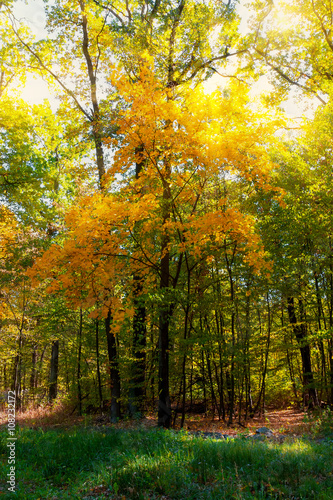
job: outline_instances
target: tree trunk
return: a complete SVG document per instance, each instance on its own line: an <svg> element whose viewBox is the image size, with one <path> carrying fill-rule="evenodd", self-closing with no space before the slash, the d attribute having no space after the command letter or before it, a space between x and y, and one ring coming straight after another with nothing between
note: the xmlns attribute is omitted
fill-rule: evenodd
<svg viewBox="0 0 333 500"><path fill-rule="evenodd" d="M159 393L158 412L158 426L162 426L165 428L169 428L171 424L171 408L169 392L169 318L169 307L165 306L160 310L159 319L159 378L158 389Z"/></svg>
<svg viewBox="0 0 333 500"><path fill-rule="evenodd" d="M134 298L133 304L134 306L133 329L133 357L135 361L132 366L132 387L130 387L129 409L132 415L142 415L144 411L145 389L146 346L146 310L144 302L141 296L143 288L142 281L140 275L136 274L133 276Z"/></svg>
<svg viewBox="0 0 333 500"><path fill-rule="evenodd" d="M78 330L78 351L77 372L77 378L78 400L78 413L80 417L82 414L82 398L81 377L81 364L82 342L82 309L80 309L79 329Z"/></svg>
<svg viewBox="0 0 333 500"><path fill-rule="evenodd" d="M22 354L23 338L21 329L19 333L18 346L18 351L16 356L14 362L13 381L11 391L15 391L16 399L16 408L17 410L21 409L21 384L22 372L21 374L22 368Z"/></svg>
<svg viewBox="0 0 333 500"><path fill-rule="evenodd" d="M267 312L268 318L267 333L267 337L266 350L264 355L263 368L262 377L262 381L260 390L257 403L256 404L252 414L254 416L256 412L260 409L261 402L263 411L265 413L265 385L267 372L269 352L270 345L271 327L271 314L269 300L267 294ZM259 316L260 332L261 330L261 319L260 312L258 309ZM261 416L261 409L260 414Z"/></svg>
<svg viewBox="0 0 333 500"><path fill-rule="evenodd" d="M91 55L89 51L88 21L85 12L85 1L79 0L82 17L82 21L81 25L82 29L82 51L86 61L87 68L90 85L90 95L93 113L91 118L93 138L95 146L97 169L98 169L100 189L103 189L103 177L105 173L104 155L103 148L101 130L100 110L97 95L97 78L96 80L97 63L95 69L94 67Z"/></svg>
<svg viewBox="0 0 333 500"><path fill-rule="evenodd" d="M119 420L121 416L120 405L120 376L118 362L116 340L115 336L112 332L111 328L112 322L112 316L110 308L107 316L105 319L105 325L107 341L109 364L110 369L111 391L110 419L111 423L115 423Z"/></svg>
<svg viewBox="0 0 333 500"><path fill-rule="evenodd" d="M95 330L95 342L96 350L97 374L98 386L99 406L99 407L102 412L103 402L102 388L101 381L100 365L99 346L99 323L98 319L96 319Z"/></svg>
<svg viewBox="0 0 333 500"><path fill-rule="evenodd" d="M33 404L35 404L35 393L37 386L37 345L33 346L32 359L32 365L30 379L30 392L31 390Z"/></svg>
<svg viewBox="0 0 333 500"><path fill-rule="evenodd" d="M30 389L32 392L36 389L37 385L37 350L36 346L33 347L32 358L32 366L30 380Z"/></svg>
<svg viewBox="0 0 333 500"><path fill-rule="evenodd" d="M168 299L168 291L170 279L170 239L166 225L170 218L170 212L171 192L169 182L171 171L168 161L166 159L165 164L165 177L163 180L163 192L162 207L163 215L161 245L160 278L160 289L162 296L162 303L159 309L159 379L158 388L159 392L158 415L158 425L167 428L171 426L171 408L169 392L169 330L171 311L171 306Z"/></svg>
<svg viewBox="0 0 333 500"><path fill-rule="evenodd" d="M306 325L304 321L300 323L297 322L293 297L288 297L287 301L288 305L288 311L289 321L292 326L294 334L299 345L301 354L302 364L303 386L304 393L306 396L305 404L307 402L309 407L318 406L319 402L318 401L317 392L314 386L314 379L311 364L311 357L310 348L306 338ZM302 309L302 302L299 298L300 309Z"/></svg>
<svg viewBox="0 0 333 500"><path fill-rule="evenodd" d="M331 330L333 327L333 249L331 239L331 235L329 238L329 251L330 249L329 258L329 271L330 269L329 276L330 288L329 297L330 297L328 306L329 310L329 326ZM328 352L330 372L330 392L329 396L330 404L333 405L333 340L332 338L328 340Z"/></svg>
<svg viewBox="0 0 333 500"><path fill-rule="evenodd" d="M59 340L52 341L51 356L50 374L49 385L49 402L51 402L57 397L58 385L58 371L59 349Z"/></svg>
<svg viewBox="0 0 333 500"><path fill-rule="evenodd" d="M142 415L144 411L146 366L146 309L144 300L142 296L143 290L143 279L141 273L138 271L133 274L133 304L134 308L133 325L133 354L134 362L132 368L133 372L132 381L132 385L129 392L129 410L131 415ZM138 180L145 165L145 160L141 157L136 162L135 178ZM135 152L137 157L143 153L143 146L136 148ZM140 223L136 222L134 228L134 236L136 238Z"/></svg>
<svg viewBox="0 0 333 500"><path fill-rule="evenodd" d="M236 250L236 245L234 245L233 253L231 259L228 258L227 250L225 241L225 257L228 275L229 276L230 292L231 314L231 332L232 336L231 357L231 365L229 385L229 414L228 425L231 425L233 423L233 419L235 399L235 381L234 377L235 361L234 363L235 355L235 320L236 316L235 309L235 297L234 282L232 270L232 265Z"/></svg>

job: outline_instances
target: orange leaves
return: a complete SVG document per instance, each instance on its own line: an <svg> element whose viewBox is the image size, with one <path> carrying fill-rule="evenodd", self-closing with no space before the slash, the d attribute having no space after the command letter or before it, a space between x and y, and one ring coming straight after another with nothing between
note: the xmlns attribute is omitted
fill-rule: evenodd
<svg viewBox="0 0 333 500"><path fill-rule="evenodd" d="M213 212L206 213L199 217L193 217L188 223L184 225L184 240L179 245L179 251L186 251L198 258L206 254L207 263L212 261L212 256L217 254L223 247L231 242L237 245L239 252L244 254L244 260L252 267L255 272L258 272L261 266L265 266L265 254L261 248L260 239L255 233L255 222L252 216L242 214L239 210L232 208L224 210L217 210Z"/></svg>
<svg viewBox="0 0 333 500"><path fill-rule="evenodd" d="M0 259L5 257L10 250L10 246L12 245L15 240L16 234L17 222L15 217L13 213L4 205L0 205Z"/></svg>
<svg viewBox="0 0 333 500"><path fill-rule="evenodd" d="M115 160L110 173L124 172L135 162L145 162L145 173L147 177L163 180L165 176L163 169L163 163L167 158L172 171L197 171L200 175L225 174L236 174L263 189L267 188L269 171L271 167L268 151L269 145L275 142L274 133L281 124L276 117L253 111L248 104L247 90L240 85L231 89L231 98L219 90L208 96L198 87L194 89L183 89L180 95L170 98L170 89L163 88L154 76L152 69L152 60L143 65L139 80L133 84L123 75L116 71L112 74L111 80L124 100L129 104L120 114L117 121L119 138L109 142L116 149ZM141 148L140 154L135 153L136 148Z"/></svg>
<svg viewBox="0 0 333 500"><path fill-rule="evenodd" d="M172 96L153 75L152 62L149 58L142 66L139 80L133 83L123 74L115 70L110 78L125 103L116 120L118 134L116 138L106 139L104 143L113 148L113 161L105 180L105 190L81 199L68 212L65 219L66 232L62 243L51 247L35 267L35 273L50 279L50 291L62 290L74 306L91 307L98 302L100 306L98 314L103 314L111 304L120 308L130 290L133 272L145 277L144 286L155 286L160 272L161 259L170 253L171 264L185 251L192 260L204 258L208 262L224 248L233 245L246 263L257 273L265 264L265 254L255 230L255 218L243 212L244 185L261 189L270 189L268 179L271 166L268 151L277 124L270 123L249 108L244 88L228 97L219 90L207 97L200 88L182 90L181 94Z"/></svg>

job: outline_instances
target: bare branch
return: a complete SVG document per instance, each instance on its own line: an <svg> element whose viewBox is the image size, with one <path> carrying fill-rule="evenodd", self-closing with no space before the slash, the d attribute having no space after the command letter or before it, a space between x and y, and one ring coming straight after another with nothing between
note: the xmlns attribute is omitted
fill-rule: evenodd
<svg viewBox="0 0 333 500"><path fill-rule="evenodd" d="M79 102L75 95L61 80L49 67L44 64L39 55L22 39L17 30L15 26L15 18L11 16L10 17L12 28L15 34L20 42L29 53L38 61L40 68L41 68L54 78L55 81L62 87L66 94L72 98L76 105L79 109L86 117L91 122L93 118L82 106Z"/></svg>

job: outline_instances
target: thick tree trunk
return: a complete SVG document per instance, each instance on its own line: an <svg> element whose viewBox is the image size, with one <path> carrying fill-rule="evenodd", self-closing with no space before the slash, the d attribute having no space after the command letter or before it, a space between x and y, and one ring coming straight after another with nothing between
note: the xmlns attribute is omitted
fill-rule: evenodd
<svg viewBox="0 0 333 500"><path fill-rule="evenodd" d="M311 358L310 347L306 338L306 326L304 320L300 323L297 322L293 297L289 297L287 300L289 321L292 326L294 334L299 345L301 354L302 364L303 386L306 402L309 406L318 406L319 402L318 401L317 392L314 386L314 379L311 364ZM302 303L299 299L300 308L302 308Z"/></svg>
<svg viewBox="0 0 333 500"><path fill-rule="evenodd" d="M111 391L110 422L115 423L119 420L121 416L120 405L120 376L118 362L117 352L116 339L111 329L112 321L112 315L110 309L106 318L105 319L105 325L107 341L109 364L110 369Z"/></svg>
<svg viewBox="0 0 333 500"><path fill-rule="evenodd" d="M59 340L57 340L52 342L51 355L50 375L49 384L49 402L51 402L57 397L58 385L58 372L59 350Z"/></svg>

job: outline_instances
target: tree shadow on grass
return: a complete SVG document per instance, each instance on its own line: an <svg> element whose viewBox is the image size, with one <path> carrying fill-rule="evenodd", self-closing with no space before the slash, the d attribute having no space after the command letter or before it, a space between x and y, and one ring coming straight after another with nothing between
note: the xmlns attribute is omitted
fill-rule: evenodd
<svg viewBox="0 0 333 500"><path fill-rule="evenodd" d="M99 431L73 428L69 431L39 431L22 429L17 436L16 498L24 499L53 498L78 498L82 499L99 498L152 499L156 498L177 499L221 499L290 498L327 500L333 498L333 471L332 444L329 440L320 444L309 440L300 440L278 444L270 441L256 442L250 439L217 440L194 437L184 432L156 430L144 431L128 431L106 428ZM1 433L1 455L6 456L6 433ZM6 491L2 486L2 498L7 498ZM6 472L5 466L0 479L4 479Z"/></svg>

